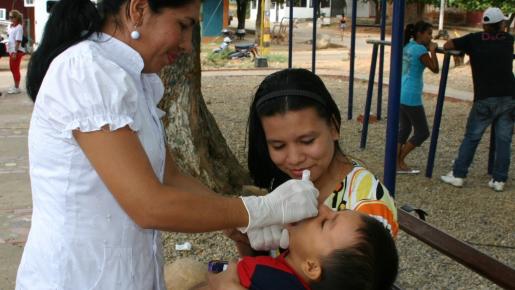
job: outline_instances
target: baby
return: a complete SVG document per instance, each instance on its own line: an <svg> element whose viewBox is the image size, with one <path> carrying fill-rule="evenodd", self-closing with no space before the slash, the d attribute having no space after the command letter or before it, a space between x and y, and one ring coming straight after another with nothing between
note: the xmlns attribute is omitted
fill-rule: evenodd
<svg viewBox="0 0 515 290"><path fill-rule="evenodd" d="M388 230L376 219L360 212L348 210L340 211L333 211L325 206L321 206L317 217L286 226L289 233L289 249L276 258L267 256L245 257L238 262L230 262L225 272L209 275L207 284L194 289L212 290L219 289L229 290L234 289L300 290L319 289L390 289L396 278L398 267L398 257L394 241Z"/></svg>

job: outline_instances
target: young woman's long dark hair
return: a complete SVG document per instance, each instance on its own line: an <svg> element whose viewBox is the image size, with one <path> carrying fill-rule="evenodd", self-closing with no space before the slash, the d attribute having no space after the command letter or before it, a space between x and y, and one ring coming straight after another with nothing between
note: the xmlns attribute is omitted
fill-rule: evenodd
<svg viewBox="0 0 515 290"><path fill-rule="evenodd" d="M28 67L26 80L27 92L31 99L35 100L44 77L53 59L68 48L86 39L96 32L100 32L106 19L114 19L115 23L119 26L121 23L117 16L122 8L129 0L103 0L98 4L98 8L89 0L60 0L53 7L44 29L43 37L39 44L37 49L32 55ZM193 2L193 0L148 0L149 6L153 12L158 13L162 7L181 7L189 3ZM129 6L126 4L127 14L128 17Z"/></svg>
<svg viewBox="0 0 515 290"><path fill-rule="evenodd" d="M394 283L398 272L398 255L395 243L389 231L376 219L367 215L362 215L363 226L357 230L360 235L360 239L355 245L342 249L338 249L334 251L327 256L322 258L322 275L319 281L313 282L310 285L313 290L331 289L348 290L390 290Z"/></svg>
<svg viewBox="0 0 515 290"><path fill-rule="evenodd" d="M417 33L421 33L427 31L428 29L434 27L430 23L423 21L419 21L414 24L410 24L406 25L404 32L404 46L408 44L411 39L411 38L415 39Z"/></svg>
<svg viewBox="0 0 515 290"><path fill-rule="evenodd" d="M258 88L250 108L248 123L248 167L255 184L260 187L272 189L290 179L288 175L280 170L273 162L270 157L263 128L260 118L308 108L315 108L319 116L335 127L339 132L341 121L341 117L337 106L321 79L310 71L303 69L286 69L274 73L266 77ZM335 141L335 147L339 151L338 141Z"/></svg>

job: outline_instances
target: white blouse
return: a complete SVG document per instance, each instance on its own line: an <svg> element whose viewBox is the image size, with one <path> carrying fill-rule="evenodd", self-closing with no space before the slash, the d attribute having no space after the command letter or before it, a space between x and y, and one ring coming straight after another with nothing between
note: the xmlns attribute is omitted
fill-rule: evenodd
<svg viewBox="0 0 515 290"><path fill-rule="evenodd" d="M160 289L164 290L162 245L159 231L143 229L133 222L106 187L73 137L72 130L78 130L84 132L97 131L107 124L111 131L127 126L137 133L156 175L162 182L165 162L165 148L163 128L160 118L164 113L156 107L164 92L163 84L156 74L142 74L143 60L137 52L122 42L105 34L94 34L91 38L68 49L53 60L42 83L35 105L29 129L29 158L33 205L32 225L18 271L16 289L128 289L141 290Z"/></svg>
<svg viewBox="0 0 515 290"><path fill-rule="evenodd" d="M8 35L7 52L10 53L16 52L16 42L19 41L21 42L23 38L23 27L21 24L17 24L19 25L13 26L9 25L8 30L7 28ZM18 51L26 52L25 51L25 49L20 45Z"/></svg>

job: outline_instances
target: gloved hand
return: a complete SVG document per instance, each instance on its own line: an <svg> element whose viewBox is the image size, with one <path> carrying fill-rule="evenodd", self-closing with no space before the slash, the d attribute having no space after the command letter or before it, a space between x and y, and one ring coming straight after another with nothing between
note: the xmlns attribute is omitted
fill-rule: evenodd
<svg viewBox="0 0 515 290"><path fill-rule="evenodd" d="M318 205L317 198L319 193L310 180L298 180L292 179L282 184L266 196L255 196L241 197L249 215L249 223L247 227L238 229L245 234L250 229L262 228L272 225L280 225L294 222L318 215Z"/></svg>
<svg viewBox="0 0 515 290"><path fill-rule="evenodd" d="M259 251L266 251L276 249L279 247L286 249L289 247L289 235L287 229L283 229L282 226L277 225L273 225L267 227L255 229L250 229L247 233L250 244L253 249Z"/></svg>
<svg viewBox="0 0 515 290"><path fill-rule="evenodd" d="M284 249L288 249L289 247L289 233L287 229L283 229L282 232L280 240L280 242L279 246Z"/></svg>
<svg viewBox="0 0 515 290"><path fill-rule="evenodd" d="M253 249L259 251L266 251L279 248L282 230L282 226L278 225L273 225L265 227L262 228L250 229L247 233L250 244Z"/></svg>

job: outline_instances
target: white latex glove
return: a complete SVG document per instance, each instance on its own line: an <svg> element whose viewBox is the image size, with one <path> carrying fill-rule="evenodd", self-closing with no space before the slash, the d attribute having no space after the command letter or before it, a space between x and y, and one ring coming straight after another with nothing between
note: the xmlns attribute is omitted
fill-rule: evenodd
<svg viewBox="0 0 515 290"><path fill-rule="evenodd" d="M249 225L245 228L238 228L242 233L246 233L249 229L262 228L272 225L280 225L288 223L292 223L303 219L312 217L318 214L318 205L317 198L319 193L310 180L298 180L292 179L282 184L269 194L264 196L255 196L241 197L249 216Z"/></svg>
<svg viewBox="0 0 515 290"><path fill-rule="evenodd" d="M247 233L250 244L253 249L259 251L267 251L276 249L279 247L286 249L289 247L289 235L287 230L278 225L273 225L267 227L255 229L250 229Z"/></svg>
<svg viewBox="0 0 515 290"><path fill-rule="evenodd" d="M282 232L280 240L280 247L284 249L288 249L289 247L289 233L287 229L283 229Z"/></svg>
<svg viewBox="0 0 515 290"><path fill-rule="evenodd" d="M255 250L262 251L266 251L279 248L282 230L282 226L278 225L273 225L265 227L261 228L251 229L247 232L248 237L251 247Z"/></svg>

